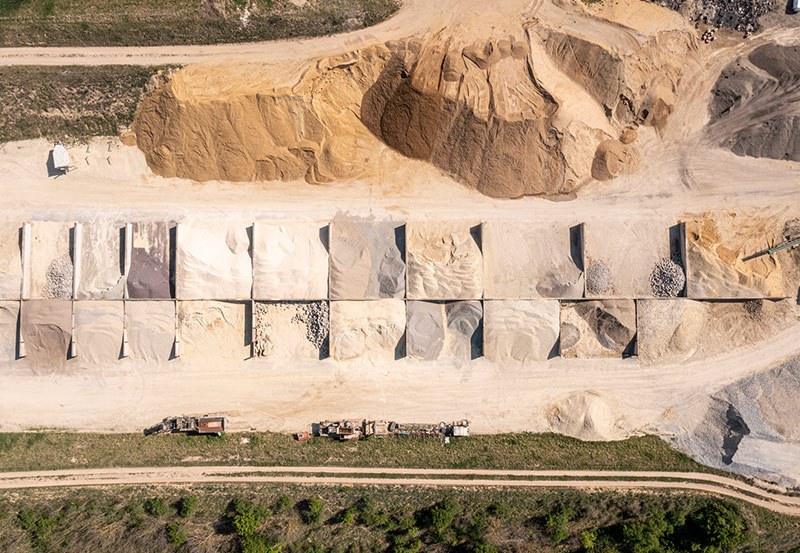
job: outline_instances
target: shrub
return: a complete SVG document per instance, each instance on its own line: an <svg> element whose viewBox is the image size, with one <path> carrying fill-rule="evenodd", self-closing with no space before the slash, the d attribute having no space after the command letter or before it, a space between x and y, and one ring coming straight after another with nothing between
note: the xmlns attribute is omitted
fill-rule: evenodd
<svg viewBox="0 0 800 553"><path fill-rule="evenodd" d="M574 513L572 510L562 506L557 511L550 513L546 516L546 526L550 531L551 540L554 544L558 544L566 540L569 536L569 531L568 526L570 518Z"/></svg>
<svg viewBox="0 0 800 553"><path fill-rule="evenodd" d="M164 516L168 511L168 505L163 499L159 498L149 498L144 503L144 510L150 515L156 517Z"/></svg>
<svg viewBox="0 0 800 553"><path fill-rule="evenodd" d="M252 535L244 537L241 541L241 549L242 553L283 553L283 544L279 543L272 543L270 539L266 536L260 535Z"/></svg>
<svg viewBox="0 0 800 553"><path fill-rule="evenodd" d="M180 517L184 518L188 518L193 513L196 508L198 504L198 500L197 496L193 495L188 495L182 497L179 502L178 507L178 513Z"/></svg>
<svg viewBox="0 0 800 553"><path fill-rule="evenodd" d="M48 550L48 541L56 527L57 520L46 513L37 509L27 508L18 512L18 521L21 527L29 533L36 548L43 550Z"/></svg>
<svg viewBox="0 0 800 553"><path fill-rule="evenodd" d="M343 525L348 526L353 525L358 514L358 509L351 507L341 512L339 519L339 522Z"/></svg>
<svg viewBox="0 0 800 553"><path fill-rule="evenodd" d="M597 531L585 531L580 534L580 542L583 549L585 551L588 553L594 552L597 544Z"/></svg>
<svg viewBox="0 0 800 553"><path fill-rule="evenodd" d="M308 522L316 524L320 521L324 507L323 503L318 497L313 497L307 502L306 507L306 517Z"/></svg>
<svg viewBox="0 0 800 553"><path fill-rule="evenodd" d="M279 511L286 512L290 511L294 507L295 503L293 499L288 496L284 495L278 500L277 504L277 508Z"/></svg>
<svg viewBox="0 0 800 553"><path fill-rule="evenodd" d="M260 525L268 518L268 514L266 510L263 506L258 506L247 500L243 499L237 499L234 504L235 512L233 519L233 524L239 537L247 537L255 535Z"/></svg>
<svg viewBox="0 0 800 553"><path fill-rule="evenodd" d="M167 536L172 546L177 549L187 541L187 534L182 524L178 522L174 522L166 525L166 530Z"/></svg>

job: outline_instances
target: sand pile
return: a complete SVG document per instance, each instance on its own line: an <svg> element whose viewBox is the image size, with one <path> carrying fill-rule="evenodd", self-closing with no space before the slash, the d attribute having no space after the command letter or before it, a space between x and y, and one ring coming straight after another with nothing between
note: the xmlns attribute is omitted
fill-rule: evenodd
<svg viewBox="0 0 800 553"><path fill-rule="evenodd" d="M132 225L133 239L130 266L126 281L129 297L133 299L168 299L172 297L170 278L170 248L169 227L167 223L161 222L139 222Z"/></svg>
<svg viewBox="0 0 800 553"><path fill-rule="evenodd" d="M379 143L358 120L362 95L376 78L391 54L384 46L375 46L350 54L318 60L301 68L234 64L189 66L175 73L167 84L155 90L139 105L132 128L151 168L156 174L167 177L176 176L201 181L293 180L304 179L309 182L326 182L358 176L367 159L379 149Z"/></svg>
<svg viewBox="0 0 800 553"><path fill-rule="evenodd" d="M72 267L70 237L72 225L68 223L56 222L37 222L31 224L30 298L37 299L72 299L72 291L73 267Z"/></svg>
<svg viewBox="0 0 800 553"><path fill-rule="evenodd" d="M556 346L559 338L559 303L555 300L487 300L485 304L484 343L485 358L502 365L510 362L523 363L534 361L543 361L557 354Z"/></svg>
<svg viewBox="0 0 800 553"><path fill-rule="evenodd" d="M128 333L129 343L129 354L132 360L145 362L161 362L169 360L172 354L175 335L175 304L171 301L127 301L125 305L125 322Z"/></svg>
<svg viewBox="0 0 800 553"><path fill-rule="evenodd" d="M82 225L80 271L76 299L123 299L124 283L122 262L124 254L122 236L124 224L115 222L93 222Z"/></svg>
<svg viewBox="0 0 800 553"><path fill-rule="evenodd" d="M411 299L479 299L483 297L483 259L480 247L480 226L474 226L467 222L430 222L414 221L407 224L407 228L408 284L407 297Z"/></svg>
<svg viewBox="0 0 800 553"><path fill-rule="evenodd" d="M638 353L641 361L647 363L674 363L708 358L724 354L772 339L776 334L793 327L800 327L800 310L792 300L750 300L742 302L713 302L674 299L670 300L642 300L638 302Z"/></svg>
<svg viewBox="0 0 800 553"><path fill-rule="evenodd" d="M392 361L404 354L405 348L404 336L406 321L405 301L392 299L374 301L335 301L330 304L331 342L331 356L338 361L353 360L357 359L372 362Z"/></svg>
<svg viewBox="0 0 800 553"><path fill-rule="evenodd" d="M334 218L331 227L330 285L332 299L361 299L402 298L405 293L405 272L403 234L404 228L391 221L377 221L370 219L357 218L339 214Z"/></svg>
<svg viewBox="0 0 800 553"><path fill-rule="evenodd" d="M244 302L198 301L178 301L179 333L182 345L182 358L184 362L197 366L211 367L223 370L232 363L246 359L250 356L250 344L245 335L246 315L248 311Z"/></svg>
<svg viewBox="0 0 800 553"><path fill-rule="evenodd" d="M20 245L20 234L21 224L14 222L2 222L0 225L0 299L20 299L22 275L22 269Z"/></svg>
<svg viewBox="0 0 800 553"><path fill-rule="evenodd" d="M581 298L584 294L583 254L583 238L579 227L570 228L568 223L556 223L550 224L530 222L523 223L496 221L490 221L482 224L482 237L485 262L484 266L486 286L485 297L493 299L572 298Z"/></svg>
<svg viewBox="0 0 800 553"><path fill-rule="evenodd" d="M751 259L747 258L785 240L786 221L778 217L766 217L755 214L715 213L691 219L686 224L687 258L687 287L688 297L700 299L715 298L796 297L800 280L800 255L795 251L785 251L770 255L760 255Z"/></svg>
<svg viewBox="0 0 800 553"><path fill-rule="evenodd" d="M330 329L328 301L316 301L314 302L256 302L255 343L255 355L275 361L302 360L311 361L327 358L329 354L329 335Z"/></svg>
<svg viewBox="0 0 800 553"><path fill-rule="evenodd" d="M249 230L245 225L225 222L195 221L178 225L176 285L177 296L181 299L247 299L251 298L252 282L252 266Z"/></svg>
<svg viewBox="0 0 800 553"><path fill-rule="evenodd" d="M25 365L38 375L45 375L63 372L65 367L72 333L72 301L58 300L30 300L22 303L20 318L20 331L25 342L27 356L25 360Z"/></svg>
<svg viewBox="0 0 800 553"><path fill-rule="evenodd" d="M329 230L328 224L310 222L277 222L273 223L257 222L254 228L253 267L254 278L253 289L254 297L258 299L289 300L324 299L328 297L328 255L327 246Z"/></svg>
<svg viewBox="0 0 800 553"><path fill-rule="evenodd" d="M708 402L708 408L702 419L688 428L676 428L672 443L702 463L711 466L776 482L781 485L796 487L800 482L800 465L796 462L800 455L800 418L800 358L796 358L773 369L744 378L729 385L713 395Z"/></svg>
<svg viewBox="0 0 800 553"><path fill-rule="evenodd" d="M561 306L560 348L561 355L565 357L589 358L598 357L618 357L624 354L632 354L636 333L636 306L634 300L598 300L598 301L564 302Z"/></svg>
<svg viewBox="0 0 800 553"><path fill-rule="evenodd" d="M77 301L75 305L75 337L78 350L78 362L81 367L89 367L108 368L120 358L123 335L124 316L123 301Z"/></svg>
<svg viewBox="0 0 800 553"><path fill-rule="evenodd" d="M407 306L407 353L409 357L424 360L442 360L446 359L465 360L474 359L482 354L483 340L481 324L482 320L482 309L480 301L429 302L425 301L408 301Z"/></svg>
<svg viewBox="0 0 800 553"><path fill-rule="evenodd" d="M713 90L714 97L710 107L711 122L707 130L708 137L738 155L800 161L800 66L800 47L767 44L732 62L723 70Z"/></svg>
<svg viewBox="0 0 800 553"><path fill-rule="evenodd" d="M552 431L585 440L612 440L625 438L629 435L620 427L615 426L617 419L622 417L607 399L597 392L591 391L583 391L574 393L550 406L547 415L548 422Z"/></svg>
<svg viewBox="0 0 800 553"><path fill-rule="evenodd" d="M670 257L670 235L668 222L654 217L644 218L640 217L623 219L602 219L592 220L585 223L586 293L587 297L610 297L629 298L652 297L654 293L651 283L651 277L654 269L662 259ZM667 283L665 278L658 281Z"/></svg>
<svg viewBox="0 0 800 553"><path fill-rule="evenodd" d="M0 301L0 362L10 362L16 359L17 342L18 342L17 330L19 310L19 301Z"/></svg>

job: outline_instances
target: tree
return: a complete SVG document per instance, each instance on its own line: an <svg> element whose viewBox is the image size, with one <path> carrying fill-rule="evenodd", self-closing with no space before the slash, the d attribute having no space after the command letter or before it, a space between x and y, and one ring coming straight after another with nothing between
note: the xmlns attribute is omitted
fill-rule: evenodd
<svg viewBox="0 0 800 553"><path fill-rule="evenodd" d="M178 509L178 514L183 518L188 518L193 513L197 506L198 502L197 496L193 495L188 495L182 497L179 502Z"/></svg>
<svg viewBox="0 0 800 553"><path fill-rule="evenodd" d="M150 515L156 517L164 516L168 512L169 508L167 504L163 499L159 498L150 498L145 501L144 506L144 510Z"/></svg>
<svg viewBox="0 0 800 553"><path fill-rule="evenodd" d="M550 531L551 539L554 544L558 544L566 540L569 536L568 524L570 519L574 514L572 510L562 506L558 510L547 515L545 521L546 526Z"/></svg>
<svg viewBox="0 0 800 553"><path fill-rule="evenodd" d="M322 501L317 497L312 497L307 503L307 518L309 522L315 524L319 522L321 518L324 509L324 505Z"/></svg>
<svg viewBox="0 0 800 553"><path fill-rule="evenodd" d="M689 516L689 533L692 544L692 550L701 551L705 553L715 553L735 548L747 539L747 527L741 514L735 506L723 501L714 501L695 511Z"/></svg>
<svg viewBox="0 0 800 553"><path fill-rule="evenodd" d="M166 528L166 532L172 546L177 549L187 541L187 534L182 524L177 522L167 524Z"/></svg>

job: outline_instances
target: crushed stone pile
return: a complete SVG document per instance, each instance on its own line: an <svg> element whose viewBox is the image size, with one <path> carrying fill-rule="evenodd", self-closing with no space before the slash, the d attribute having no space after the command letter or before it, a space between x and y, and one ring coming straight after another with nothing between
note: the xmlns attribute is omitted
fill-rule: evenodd
<svg viewBox="0 0 800 553"><path fill-rule="evenodd" d="M323 359L329 357L330 315L328 301L314 301L310 302L255 302L254 352L256 356L276 360L310 360Z"/></svg>
<svg viewBox="0 0 800 553"><path fill-rule="evenodd" d="M650 278L650 283L653 293L657 297L676 297L683 291L686 280L683 268L669 258L662 258L653 268Z"/></svg>
<svg viewBox="0 0 800 553"><path fill-rule="evenodd" d="M523 364L529 362L544 361L558 353L556 348L559 336L559 301L550 299L537 300L488 300L484 302L485 315L484 326L484 352L487 359L495 363L516 363Z"/></svg>
<svg viewBox="0 0 800 553"><path fill-rule="evenodd" d="M69 255L62 255L54 260L49 266L46 273L46 283L43 292L44 298L51 299L72 299L73 271L73 264Z"/></svg>
<svg viewBox="0 0 800 553"><path fill-rule="evenodd" d="M603 294L611 288L612 284L610 271L607 265L602 261L597 261L589 264L586 273L586 290L588 294L596 295Z"/></svg>
<svg viewBox="0 0 800 553"><path fill-rule="evenodd" d="M760 28L758 18L775 8L778 0L647 0L673 10L679 11L690 19L700 23L720 27L726 27L740 32L751 33Z"/></svg>
<svg viewBox="0 0 800 553"><path fill-rule="evenodd" d="M561 355L565 357L581 358L616 357L632 353L637 329L636 306L634 300L592 300L594 301L564 302L561 306L561 321L560 344Z"/></svg>
<svg viewBox="0 0 800 553"><path fill-rule="evenodd" d="M306 328L306 338L314 347L320 350L326 349L328 344L329 330L329 307L328 302L321 301L305 303L300 305L297 312L292 318L293 322L298 322L304 324Z"/></svg>
<svg viewBox="0 0 800 553"><path fill-rule="evenodd" d="M330 269L330 282L331 298L346 300L391 298L402 298L405 293L405 268L403 248L403 227L391 221L379 221L369 218L354 217L338 213L331 224Z"/></svg>

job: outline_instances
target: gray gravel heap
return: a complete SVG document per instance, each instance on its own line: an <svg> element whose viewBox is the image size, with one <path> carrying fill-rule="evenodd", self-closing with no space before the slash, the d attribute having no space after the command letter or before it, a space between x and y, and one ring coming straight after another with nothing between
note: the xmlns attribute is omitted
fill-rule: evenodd
<svg viewBox="0 0 800 553"><path fill-rule="evenodd" d="M594 295L601 294L607 291L611 285L611 275L608 267L603 261L597 261L590 264L586 272L586 287L587 293Z"/></svg>
<svg viewBox="0 0 800 553"><path fill-rule="evenodd" d="M49 299L72 299L73 265L70 256L66 254L52 261L47 270L46 277L46 284L43 292L45 297Z"/></svg>
<svg viewBox="0 0 800 553"><path fill-rule="evenodd" d="M654 267L651 273L650 280L651 287L655 296L660 297L677 297L681 292L685 285L685 276L683 268L668 258L662 258Z"/></svg>
<svg viewBox="0 0 800 553"><path fill-rule="evenodd" d="M720 27L726 27L742 32L749 33L759 29L758 18L773 9L776 5L776 0L648 0L676 11L680 11L690 18L699 23Z"/></svg>
<svg viewBox="0 0 800 553"><path fill-rule="evenodd" d="M292 320L306 325L306 339L321 351L325 352L328 345L329 327L329 307L327 301L315 301L300 305Z"/></svg>

